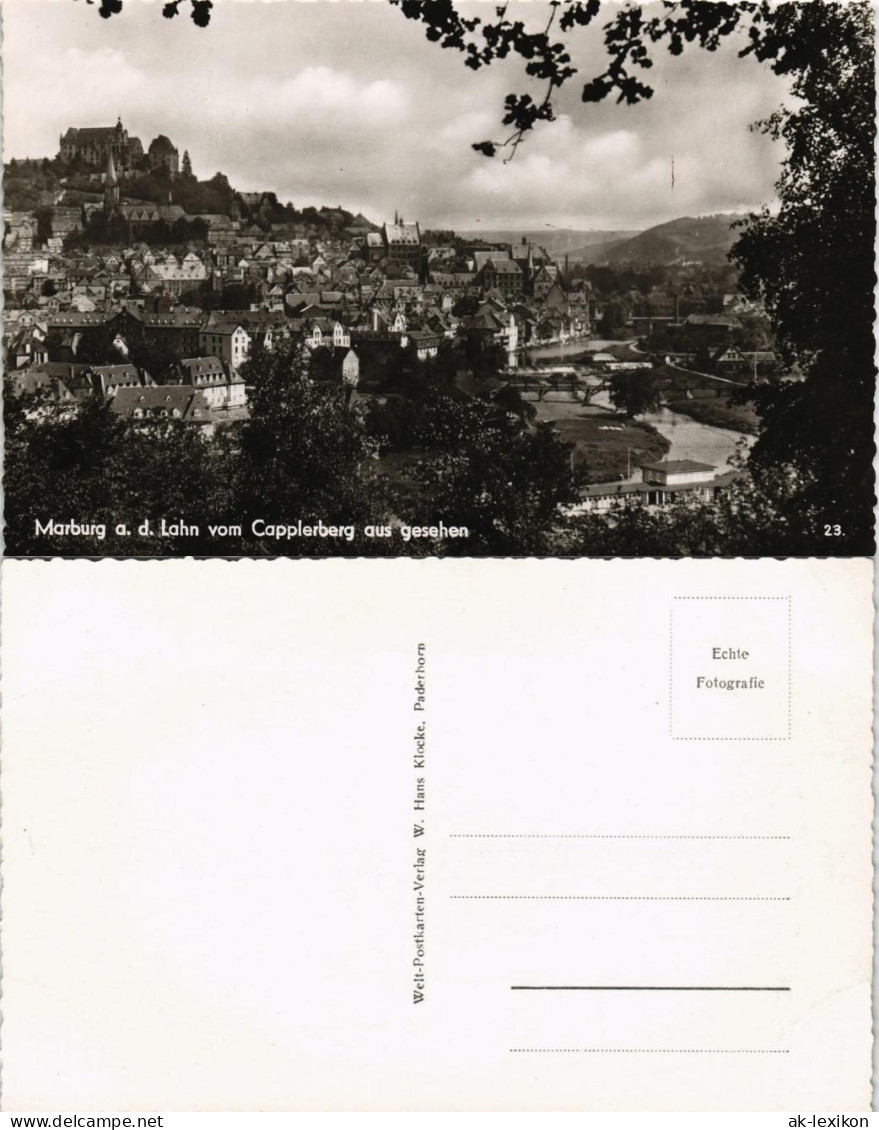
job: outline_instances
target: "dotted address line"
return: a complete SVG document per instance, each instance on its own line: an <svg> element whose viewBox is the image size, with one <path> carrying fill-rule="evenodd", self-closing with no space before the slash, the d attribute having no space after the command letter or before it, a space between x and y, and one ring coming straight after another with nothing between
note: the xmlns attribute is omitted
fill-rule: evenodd
<svg viewBox="0 0 879 1130"><path fill-rule="evenodd" d="M516 1054L755 1054L790 1054L788 1049L712 1049L708 1048L690 1049L662 1048L511 1048L509 1053Z"/></svg>
<svg viewBox="0 0 879 1130"><path fill-rule="evenodd" d="M595 901L790 901L789 896L641 896L581 895L507 895L485 894L455 894L448 897L457 900L572 900Z"/></svg>
<svg viewBox="0 0 879 1130"><path fill-rule="evenodd" d="M791 835L752 835L668 834L596 834L566 833L451 833L448 838L490 838L595 839L650 840L791 840Z"/></svg>

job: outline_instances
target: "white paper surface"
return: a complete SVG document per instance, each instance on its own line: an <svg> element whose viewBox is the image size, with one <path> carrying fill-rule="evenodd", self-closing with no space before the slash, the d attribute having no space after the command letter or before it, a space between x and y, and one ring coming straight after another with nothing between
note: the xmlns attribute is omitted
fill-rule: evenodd
<svg viewBox="0 0 879 1130"><path fill-rule="evenodd" d="M625 561L7 562L3 569L4 795L4 1110L546 1109L551 1110L867 1110L870 1098L872 563L865 561ZM764 688L712 690L694 686L697 678L763 679ZM710 658L712 646L750 651L749 659Z"/></svg>

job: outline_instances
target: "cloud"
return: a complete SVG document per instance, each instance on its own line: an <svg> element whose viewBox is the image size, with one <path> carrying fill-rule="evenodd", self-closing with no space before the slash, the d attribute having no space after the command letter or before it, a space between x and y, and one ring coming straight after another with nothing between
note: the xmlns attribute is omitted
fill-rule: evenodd
<svg viewBox="0 0 879 1130"><path fill-rule="evenodd" d="M199 176L222 170L242 189L268 188L297 203L342 203L381 220L398 208L428 225L469 227L476 224L633 227L689 214L753 206L771 198L779 149L747 125L773 110L784 88L766 67L724 48L711 56L693 49L678 60L660 56L650 78L657 91L654 99L636 107L581 103L579 82L602 65L600 38L586 36L579 77L559 95L556 121L537 127L508 164L473 153L472 142L506 136L501 122L505 94L529 86L516 59L471 72L458 54L427 42L422 28L387 3L229 3L217 6L209 29L199 30L189 20L163 21L157 3L126 3L123 14L105 22L88 6L44 0L4 0L5 144L8 155L54 154L58 136L69 125L111 124L117 116L146 144L161 131L189 152ZM675 160L675 189L671 189L671 158Z"/></svg>
<svg viewBox="0 0 879 1130"><path fill-rule="evenodd" d="M28 53L4 51L4 151L14 155L55 155L59 134L74 121L67 121L72 101L76 105L77 124L114 125L116 118L116 107L144 101L149 97L148 76L128 60L122 51L108 47L92 49L71 47L56 53L49 50L49 65L38 65ZM54 108L54 114L49 114L48 107Z"/></svg>
<svg viewBox="0 0 879 1130"><path fill-rule="evenodd" d="M507 164L500 158L482 160L467 171L462 196L473 202L475 214L505 224L527 219L529 223L550 222L574 226L621 227L681 215L751 207L770 196L776 170L775 155L768 152L765 139L743 128L718 136L716 119L702 126L698 119L688 123L689 136L672 138L670 132L614 128L596 131L593 124L563 114L558 121L531 134ZM672 187L672 160L676 176Z"/></svg>
<svg viewBox="0 0 879 1130"><path fill-rule="evenodd" d="M468 144L488 137L497 127L496 115L488 110L475 110L469 109L464 112L456 114L453 118L438 126L438 138L444 142L453 142L457 144Z"/></svg>
<svg viewBox="0 0 879 1130"><path fill-rule="evenodd" d="M213 96L213 110L250 128L270 122L287 124L300 129L303 125L334 128L343 131L349 126L360 129L373 124L377 129L400 124L405 116L407 104L406 92L400 84L387 80L361 81L349 71L326 66L310 66L279 82L258 76L228 85Z"/></svg>

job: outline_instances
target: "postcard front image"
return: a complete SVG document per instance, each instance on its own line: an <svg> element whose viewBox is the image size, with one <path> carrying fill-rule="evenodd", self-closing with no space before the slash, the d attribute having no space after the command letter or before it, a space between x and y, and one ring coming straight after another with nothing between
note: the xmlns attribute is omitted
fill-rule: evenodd
<svg viewBox="0 0 879 1130"><path fill-rule="evenodd" d="M874 519L874 9L872 3L715 4L370 0L6 2L4 6L3 479L3 1089L4 1111L863 1111L871 1105L871 730Z"/></svg>
<svg viewBox="0 0 879 1130"><path fill-rule="evenodd" d="M499 13L467 0L441 18L431 5L385 2L247 4L69 5L13 0L4 17L6 552L15 556L852 556L872 553L873 242L872 11L870 4L717 5L709 18L659 5L515 4Z"/></svg>

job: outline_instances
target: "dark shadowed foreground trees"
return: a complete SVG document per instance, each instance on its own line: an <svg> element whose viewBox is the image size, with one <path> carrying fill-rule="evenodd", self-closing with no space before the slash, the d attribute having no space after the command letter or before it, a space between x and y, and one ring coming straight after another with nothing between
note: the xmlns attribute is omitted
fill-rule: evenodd
<svg viewBox="0 0 879 1130"><path fill-rule="evenodd" d="M270 353L259 349L243 371L250 390L250 418L223 426L213 438L206 438L198 427L176 420L125 422L97 396L80 404L58 405L43 394L18 396L7 381L5 412L7 462L5 507L7 552L14 555L128 556L239 555L305 556L455 553L547 553L558 522L558 504L576 499L569 450L548 426L531 424L530 414L513 396L508 404L470 398L443 386L432 364L423 366L424 386L414 398L393 397L402 410L367 414L359 404L350 405L342 383L310 381L300 348L282 340ZM390 424L422 451L418 474L425 493L414 501L375 471L375 458ZM435 539L406 542L397 534L379 541L364 534L366 526L435 525L468 527L472 537L444 545ZM273 538L251 531L255 519L267 527L291 525L353 527L353 536ZM89 532L36 533L36 521L89 526ZM180 523L199 532L180 538L169 528ZM210 526L225 527L241 525L241 533L211 533ZM103 524L104 537L92 530Z"/></svg>
<svg viewBox="0 0 879 1130"><path fill-rule="evenodd" d="M763 298L777 338L788 359L798 359L807 377L803 382L764 387L755 392L755 403L763 418L763 432L754 447L748 466L759 489L766 491L775 480L789 492L780 518L792 541L814 531L811 553L872 553L874 345L873 336L875 209L874 152L875 143L872 9L857 0L850 3L782 5L776 34L799 46L787 51L797 109L778 111L763 127L786 145L787 157L778 188L780 210L753 218L733 250L746 290ZM824 535L824 525L841 529L831 545Z"/></svg>
<svg viewBox="0 0 879 1130"><path fill-rule="evenodd" d="M561 555L588 552L596 556L641 556L651 553L682 557L740 556L751 557L767 556L785 538L783 553L805 556L814 553L814 536L808 531L788 526L786 513L791 504L792 484L783 472L768 473L762 489L756 489L746 473L709 506L682 502L651 510L639 507L622 510L609 522L604 515L588 514L571 520L559 528L556 550Z"/></svg>
<svg viewBox="0 0 879 1130"><path fill-rule="evenodd" d="M96 397L74 407L59 407L42 396L18 396L7 383L4 394L5 459L4 502L6 553L16 555L122 556L145 554L217 553L217 547L197 538L184 543L161 534L161 520L199 525L203 529L223 511L226 465L224 445L207 445L195 430L173 421L139 430L124 423L108 404ZM35 524L37 520L105 526L105 536L71 534L37 535ZM136 537L137 526L146 520L150 525L149 537ZM116 532L120 524L128 529L128 535Z"/></svg>
<svg viewBox="0 0 879 1130"><path fill-rule="evenodd" d="M329 526L382 520L385 514L381 487L364 488L359 469L374 447L359 416L347 410L342 387L308 382L298 350L284 344L271 353L258 352L245 371L252 383L250 419L225 426L214 439L207 439L196 426L173 420L126 423L97 397L67 407L50 403L45 396L18 396L7 383L5 402L6 455L5 508L7 553L15 554L126 555L307 554L352 552L351 543L270 541L249 536L250 524L257 517L269 522L322 521ZM105 525L105 536L36 535L35 520ZM199 536L182 539L161 535L161 521L199 527ZM242 536L217 537L210 534L209 525L241 524ZM137 528L149 520L149 535L136 536ZM128 536L115 532L122 523L130 530Z"/></svg>
<svg viewBox="0 0 879 1130"><path fill-rule="evenodd" d="M442 552L465 555L543 554L550 552L551 539L559 521L559 506L577 500L575 477L571 470L569 445L562 444L549 423L528 427L521 416L479 400L446 401L434 429L435 450L423 463L419 472L435 520L467 527L471 535L467 541L448 541Z"/></svg>
<svg viewBox="0 0 879 1130"><path fill-rule="evenodd" d="M361 465L375 453L375 446L367 433L360 415L347 409L344 386L328 382L313 383L308 379L307 363L300 347L283 338L273 350L258 349L241 371L250 388L250 418L237 428L237 449L232 469L237 514L246 528L242 552L266 552L265 543L248 541L247 532L254 518L271 522L322 521L329 526L362 525L384 521L385 510L361 478ZM351 552L351 543L282 543L273 551L288 554L330 552Z"/></svg>

